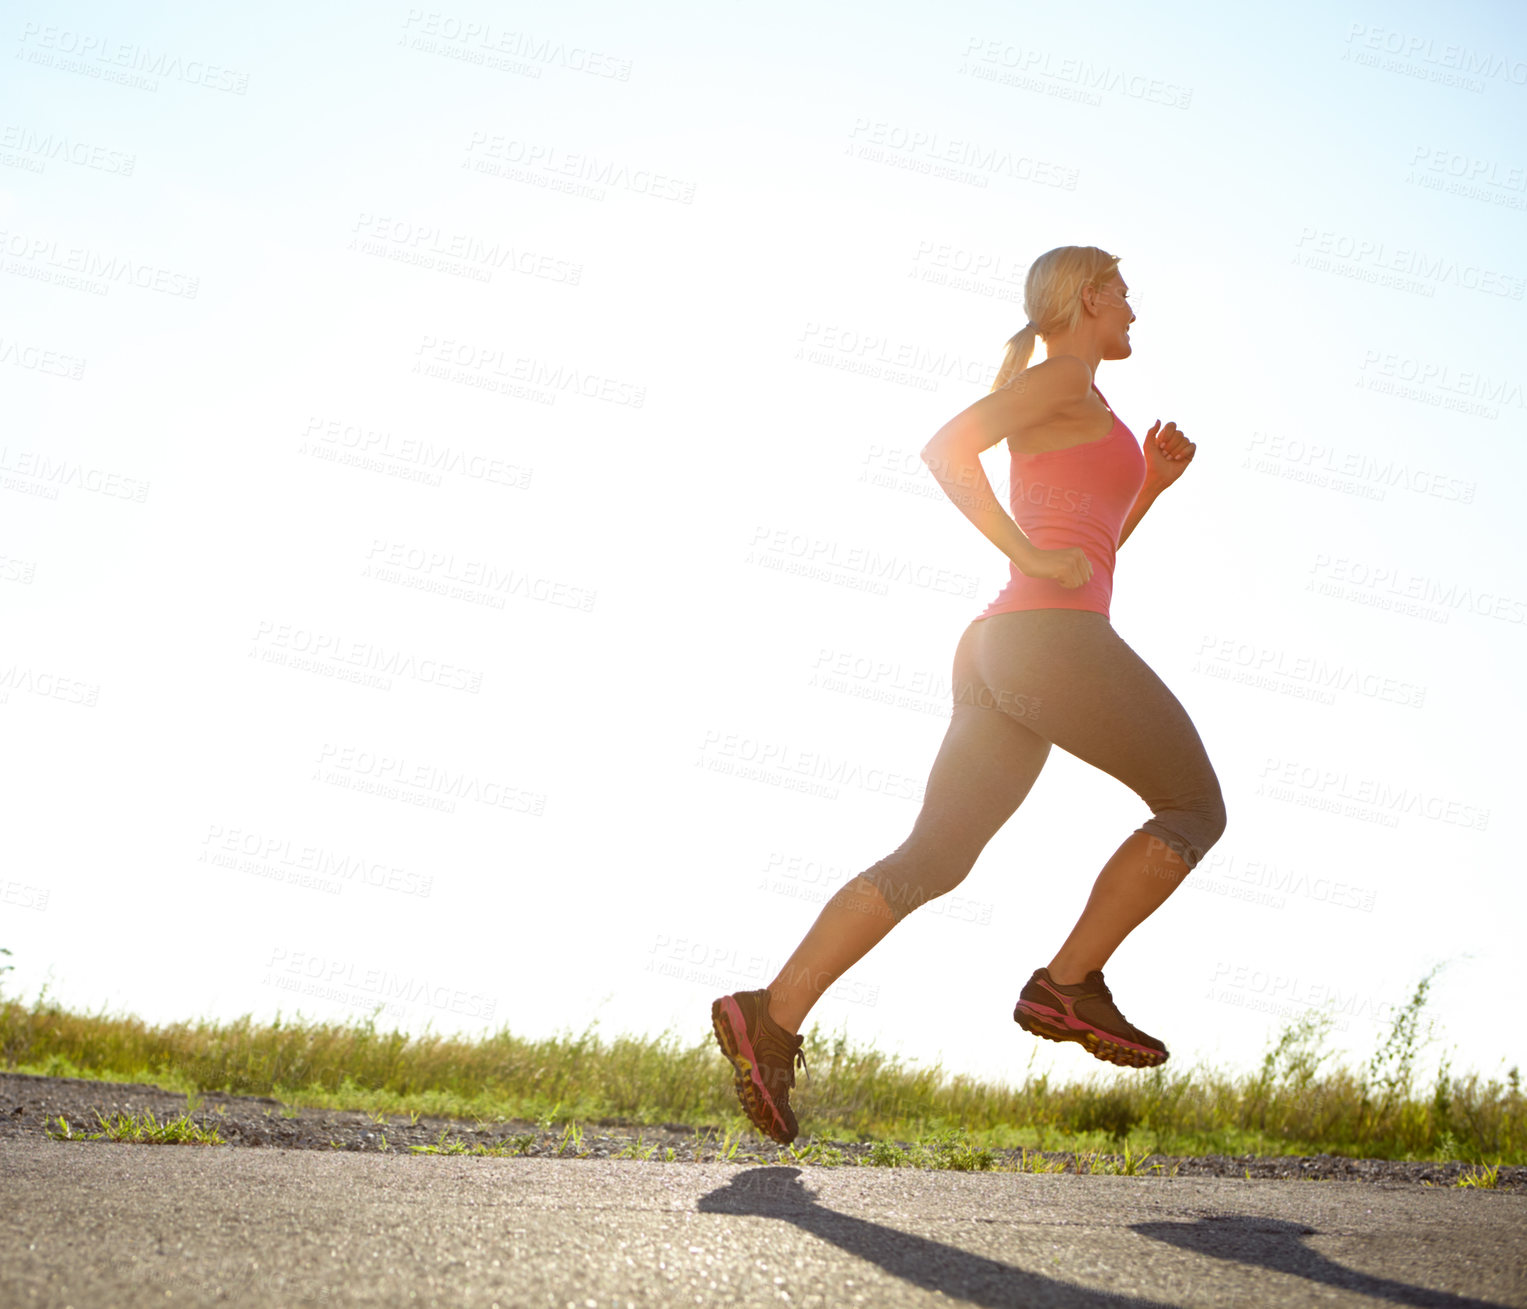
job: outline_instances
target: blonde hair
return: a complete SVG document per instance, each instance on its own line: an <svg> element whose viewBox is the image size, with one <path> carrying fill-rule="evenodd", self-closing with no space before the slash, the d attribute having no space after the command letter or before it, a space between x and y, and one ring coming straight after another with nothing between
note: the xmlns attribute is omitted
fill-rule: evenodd
<svg viewBox="0 0 1527 1309"><path fill-rule="evenodd" d="M1076 329L1082 310L1081 292L1088 287L1098 288L1110 281L1116 272L1119 257L1094 246L1062 246L1046 252L1033 261L1026 276L1023 305L1030 321L1007 342L1006 353L990 391L1005 387L1029 366L1037 336L1049 337Z"/></svg>

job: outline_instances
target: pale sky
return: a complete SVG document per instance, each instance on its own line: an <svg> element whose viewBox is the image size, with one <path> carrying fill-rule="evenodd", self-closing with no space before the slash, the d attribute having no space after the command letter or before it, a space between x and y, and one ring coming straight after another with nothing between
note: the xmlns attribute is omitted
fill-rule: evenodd
<svg viewBox="0 0 1527 1309"><path fill-rule="evenodd" d="M1057 244L1097 244L1119 255L1137 313L1132 358L1101 365L1097 384L1140 441L1158 417L1197 442L1196 460L1119 551L1111 622L1189 709L1222 782L1230 823L1219 845L1105 970L1124 1015L1189 1061L1250 1068L1289 1016L1329 1002L1337 1047L1362 1060L1433 963L1433 1012L1455 1065L1496 1077L1522 1058L1520 924L1527 901L1506 815L1521 787L1527 600L1522 551L1527 24L1518 5L1282 6L1276 14L1186 5L790 7L757 14L682 6L318 4L226 12L185 5L13 8L0 105L0 347L6 414L0 470L0 718L8 818L0 835L0 944L14 951L4 990L152 1020L365 1016L408 1030L707 1034L713 997L769 982L833 890L905 839L947 721L954 644L1007 578L1007 562L944 495L916 453L942 424L986 393L1022 311L1027 263ZM807 1019L905 1058L983 1077L1129 1075L1022 1033L1010 1018L1019 987L1065 938L1102 863L1150 811L1127 787L1061 751L959 889L905 921ZM1006 451L983 458L1005 498Z"/></svg>

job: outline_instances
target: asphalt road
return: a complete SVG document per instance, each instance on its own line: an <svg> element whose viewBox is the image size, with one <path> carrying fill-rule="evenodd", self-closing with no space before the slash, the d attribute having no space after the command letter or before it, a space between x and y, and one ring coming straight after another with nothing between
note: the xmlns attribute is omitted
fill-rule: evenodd
<svg viewBox="0 0 1527 1309"><path fill-rule="evenodd" d="M976 1304L981 1306L1274 1305L1527 1306L1527 1197L1497 1192L1369 1183L930 1172L909 1170L407 1155L0 1140L0 1305L86 1307L183 1304L296 1305L605 1306L749 1304L795 1306Z"/></svg>

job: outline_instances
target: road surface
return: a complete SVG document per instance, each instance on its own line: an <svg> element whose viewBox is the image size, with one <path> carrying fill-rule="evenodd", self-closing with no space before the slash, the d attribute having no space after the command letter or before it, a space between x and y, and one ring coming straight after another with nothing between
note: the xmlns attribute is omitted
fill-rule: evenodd
<svg viewBox="0 0 1527 1309"><path fill-rule="evenodd" d="M1404 1184L980 1173L532 1158L451 1157L30 1140L0 1140L0 1306L270 1305L643 1306L748 1304L790 1306L1048 1306L1281 1305L1527 1306L1527 1195Z"/></svg>

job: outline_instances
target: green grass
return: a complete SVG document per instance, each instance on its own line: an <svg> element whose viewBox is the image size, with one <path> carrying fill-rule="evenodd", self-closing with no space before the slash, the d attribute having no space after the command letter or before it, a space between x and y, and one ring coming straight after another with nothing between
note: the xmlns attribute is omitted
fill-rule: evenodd
<svg viewBox="0 0 1527 1309"><path fill-rule="evenodd" d="M1471 1171L1459 1177L1455 1185L1459 1187L1465 1187L1496 1188L1498 1183L1499 1164Z"/></svg>
<svg viewBox="0 0 1527 1309"><path fill-rule="evenodd" d="M108 1119L96 1110L96 1117L103 1130L92 1133L75 1132L65 1116L60 1114L48 1129L48 1136L58 1140L106 1140L156 1144L223 1144L223 1139L216 1129L205 1129L197 1125L186 1112L161 1124L150 1109L140 1114L121 1112Z"/></svg>
<svg viewBox="0 0 1527 1309"><path fill-rule="evenodd" d="M1311 1011L1283 1030L1251 1073L1210 1068L1101 1069L1090 1077L1059 1085L1042 1074L1003 1086L904 1063L810 1027L804 1045L810 1071L793 1093L803 1135L786 1158L828 1164L843 1160L834 1143L876 1141L875 1160L887 1165L982 1170L998 1148L1075 1153L1076 1169L1135 1171L1146 1154L1329 1154L1403 1160L1458 1160L1485 1168L1470 1185L1490 1185L1488 1168L1527 1162L1527 1108L1515 1066L1503 1080L1454 1075L1445 1057L1430 1087L1414 1086L1417 1055L1427 1042L1419 1027L1434 969L1420 983L1374 1055L1357 1069L1337 1064L1322 1046L1331 1018ZM342 1024L294 1021L183 1022L153 1027L134 1017L72 1013L40 996L31 1004L0 998L0 1069L154 1084L193 1097L207 1091L274 1096L289 1105L362 1110L376 1116L449 1117L486 1123L520 1120L563 1131L558 1154L582 1156L584 1126L607 1118L631 1125L679 1124L711 1133L714 1157L745 1161L758 1143L736 1105L730 1072L708 1031L698 1040L625 1035L601 1039L594 1024L581 1033L531 1039L504 1029L475 1038L376 1031L373 1019ZM462 1153L443 1138L428 1153Z"/></svg>
<svg viewBox="0 0 1527 1309"><path fill-rule="evenodd" d="M519 1135L508 1141L491 1145L478 1143L470 1147L455 1137L449 1137L446 1131L442 1130L434 1144L409 1146L411 1153L450 1155L472 1155L502 1157L511 1157L525 1154L534 1141L534 1137L530 1135Z"/></svg>

